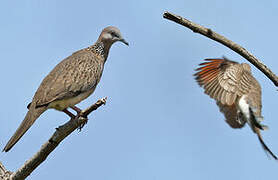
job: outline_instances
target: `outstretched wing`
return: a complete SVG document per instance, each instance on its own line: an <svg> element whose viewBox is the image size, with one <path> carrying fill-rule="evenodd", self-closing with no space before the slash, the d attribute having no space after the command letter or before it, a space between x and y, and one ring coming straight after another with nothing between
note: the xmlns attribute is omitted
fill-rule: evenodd
<svg viewBox="0 0 278 180"><path fill-rule="evenodd" d="M205 89L205 93L209 95L209 96L217 101L221 102L223 104L231 105L235 102L237 95L238 88L243 69L242 69L240 64L236 63L236 62L225 59L204 59L208 62L201 63L199 68L195 70L198 71L195 75L197 81L199 85Z"/></svg>
<svg viewBox="0 0 278 180"><path fill-rule="evenodd" d="M237 121L237 113L236 102L237 98L248 92L251 86L250 79L249 81L250 72L245 69L242 64L229 60L224 58L225 59L205 59L206 62L200 64L200 68L196 69L197 73L194 74L195 78L199 85L205 89L205 93L209 95L211 98L215 99L220 110L225 115L226 121L232 128L239 128L243 127L245 123Z"/></svg>

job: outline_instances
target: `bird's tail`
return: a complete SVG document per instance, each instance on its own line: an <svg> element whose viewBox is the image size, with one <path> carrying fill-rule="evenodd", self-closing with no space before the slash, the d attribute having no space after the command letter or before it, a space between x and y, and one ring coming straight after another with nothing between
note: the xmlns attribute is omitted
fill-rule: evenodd
<svg viewBox="0 0 278 180"><path fill-rule="evenodd" d="M33 124L38 117L46 110L46 107L36 108L31 106L27 114L22 122L14 134L10 139L4 148L3 151L8 152L18 141L25 133Z"/></svg>
<svg viewBox="0 0 278 180"><path fill-rule="evenodd" d="M255 131L262 146L265 151L269 154L276 160L278 159L267 146L264 142L261 135L260 130L260 129L255 127Z"/></svg>

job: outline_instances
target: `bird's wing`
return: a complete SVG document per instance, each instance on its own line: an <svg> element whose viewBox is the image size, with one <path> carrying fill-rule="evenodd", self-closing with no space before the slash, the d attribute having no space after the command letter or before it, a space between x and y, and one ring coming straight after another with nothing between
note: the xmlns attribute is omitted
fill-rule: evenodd
<svg viewBox="0 0 278 180"><path fill-rule="evenodd" d="M237 114L236 99L249 92L251 84L249 78L251 72L246 71L241 64L236 63L238 62L231 61L227 59L206 59L204 63L201 63L199 68L195 70L198 72L195 75L197 81L199 85L205 89L205 93L209 95L211 98L215 99L218 106L221 112L225 115L226 121L232 128L240 128L244 126L245 122L239 120Z"/></svg>
<svg viewBox="0 0 278 180"><path fill-rule="evenodd" d="M205 89L205 93L215 100L220 102L224 105L230 105L234 104L235 100L236 100L237 96L240 96L248 91L249 84L248 78L246 78L246 73L242 67L242 65L230 60L224 59L206 59L207 62L201 63L199 68L195 70L198 71L195 75L197 81L199 85Z"/></svg>
<svg viewBox="0 0 278 180"><path fill-rule="evenodd" d="M74 97L82 93L95 88L99 81L102 73L103 64L100 58L91 52L87 51L85 49L75 53L62 61L50 72L42 82L35 95L32 103L35 101L37 108L48 104L56 100L60 100L69 98Z"/></svg>

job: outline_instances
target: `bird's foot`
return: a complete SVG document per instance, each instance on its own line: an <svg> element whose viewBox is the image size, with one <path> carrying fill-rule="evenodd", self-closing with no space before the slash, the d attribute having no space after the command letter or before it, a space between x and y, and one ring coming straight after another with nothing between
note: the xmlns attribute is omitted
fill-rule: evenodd
<svg viewBox="0 0 278 180"><path fill-rule="evenodd" d="M256 125L255 126L262 130L268 130L270 128L266 125L261 124L258 122L254 124Z"/></svg>
<svg viewBox="0 0 278 180"><path fill-rule="evenodd" d="M80 118L85 118L84 124L83 122L78 128L78 129L80 133L81 129L85 126L86 123L87 125L88 119L87 115L89 114L83 113L85 112L75 106L71 107L73 109L77 112L77 114L76 118L82 117ZM97 103L96 103L87 110L88 111L92 112L90 110L91 107L96 106L98 106L95 108L97 108L103 104L105 105L107 100L107 97L106 97L104 98L103 98L97 101Z"/></svg>
<svg viewBox="0 0 278 180"><path fill-rule="evenodd" d="M263 119L262 117L255 117L254 119L254 123L256 127L262 130L268 130L269 129L267 125L265 125L261 124L261 123Z"/></svg>
<svg viewBox="0 0 278 180"><path fill-rule="evenodd" d="M77 128L80 133L82 129L87 123L88 121L88 118L85 118L84 124L83 122L78 128ZM83 116L83 118L84 118L84 117Z"/></svg>
<svg viewBox="0 0 278 180"><path fill-rule="evenodd" d="M74 112L75 110L77 114L76 116L74 115L69 111L68 110L64 110L64 112L68 114L72 119L77 120L80 118L84 119L85 120L84 123L83 123L76 129L80 132L85 125L86 123L87 125L88 119L88 118L82 115L82 110L76 106L70 106L70 108L74 110Z"/></svg>
<svg viewBox="0 0 278 180"><path fill-rule="evenodd" d="M264 130L268 130L270 128L266 125L261 125L263 129Z"/></svg>

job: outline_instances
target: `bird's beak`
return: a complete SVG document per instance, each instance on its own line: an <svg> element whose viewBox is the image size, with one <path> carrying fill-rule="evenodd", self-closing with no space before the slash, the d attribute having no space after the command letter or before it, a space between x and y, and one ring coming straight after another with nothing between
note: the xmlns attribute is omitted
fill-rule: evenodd
<svg viewBox="0 0 278 180"><path fill-rule="evenodd" d="M129 43L124 39L123 39L118 40L120 41L127 45L128 47L129 45Z"/></svg>

